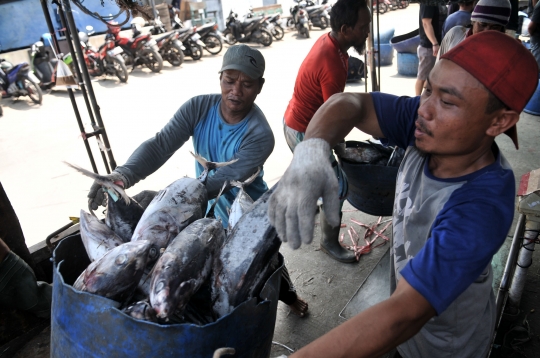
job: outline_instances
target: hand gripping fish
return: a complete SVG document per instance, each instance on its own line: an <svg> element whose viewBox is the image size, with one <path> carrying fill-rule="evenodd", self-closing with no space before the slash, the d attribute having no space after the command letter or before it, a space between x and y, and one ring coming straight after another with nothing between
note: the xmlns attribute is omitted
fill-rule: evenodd
<svg viewBox="0 0 540 358"><path fill-rule="evenodd" d="M155 265L150 284L150 302L158 318L166 320L178 311L182 312L192 296L208 278L217 252L225 240L225 232L223 226L219 220L204 218L192 223L183 230L168 246Z"/></svg>
<svg viewBox="0 0 540 358"><path fill-rule="evenodd" d="M207 179L209 170L232 164L238 160L221 163L210 162L202 157L192 153L200 164L204 167L204 170L198 179L185 177L177 180L161 191L156 196L148 206L142 216L134 231L131 241L145 240L149 240L158 251L167 247L170 241L174 238L186 227L191 223L204 217L207 207L208 198L205 184Z"/></svg>

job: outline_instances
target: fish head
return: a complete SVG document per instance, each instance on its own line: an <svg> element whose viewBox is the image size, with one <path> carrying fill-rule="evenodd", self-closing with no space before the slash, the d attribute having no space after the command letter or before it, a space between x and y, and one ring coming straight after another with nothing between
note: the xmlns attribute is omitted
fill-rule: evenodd
<svg viewBox="0 0 540 358"><path fill-rule="evenodd" d="M170 287L165 280L161 279L151 288L151 300L153 309L156 313L157 317L162 318L166 318L174 312L170 312L171 308L170 299Z"/></svg>
<svg viewBox="0 0 540 358"><path fill-rule="evenodd" d="M126 308L124 311L126 314L136 319L148 321L153 322L157 322L157 319L155 311L148 302L144 301L140 301Z"/></svg>

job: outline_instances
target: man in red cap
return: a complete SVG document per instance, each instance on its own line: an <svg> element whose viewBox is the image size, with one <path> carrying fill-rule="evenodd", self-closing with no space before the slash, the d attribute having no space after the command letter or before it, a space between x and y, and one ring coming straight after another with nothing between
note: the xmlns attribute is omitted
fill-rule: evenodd
<svg viewBox="0 0 540 358"><path fill-rule="evenodd" d="M496 31L487 31L468 38L443 56L429 75L426 88L420 97L401 97L380 93L347 93L334 95L317 112L307 128L305 140L297 146L291 163L270 200L269 217L281 238L295 248L312 241L317 199L322 196L326 206L338 208L337 182L326 154L331 147L341 140L355 127L386 142L407 149L398 173L394 206L392 259L395 289L390 298L364 311L297 352L291 357L376 357L396 347L401 357L484 357L488 354L495 327L495 302L492 287L491 259L503 243L511 225L514 211L515 183L513 172L495 142L495 137L503 133L509 134L517 147L516 123L523 108L536 89L538 68L533 56L516 40ZM338 215L327 217L333 226L339 225Z"/></svg>

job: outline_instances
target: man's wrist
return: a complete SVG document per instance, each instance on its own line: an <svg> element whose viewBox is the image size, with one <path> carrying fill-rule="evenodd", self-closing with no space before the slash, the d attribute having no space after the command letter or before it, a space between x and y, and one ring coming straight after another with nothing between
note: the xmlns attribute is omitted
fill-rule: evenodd
<svg viewBox="0 0 540 358"><path fill-rule="evenodd" d="M431 45L434 47L437 46L441 46L437 43Z"/></svg>

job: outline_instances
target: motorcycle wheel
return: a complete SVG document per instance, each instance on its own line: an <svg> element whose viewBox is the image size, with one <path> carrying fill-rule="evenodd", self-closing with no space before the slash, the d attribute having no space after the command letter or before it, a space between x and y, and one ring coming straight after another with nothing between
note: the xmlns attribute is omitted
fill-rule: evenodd
<svg viewBox="0 0 540 358"><path fill-rule="evenodd" d="M117 76L120 81L120 82L125 83L127 82L129 75L129 73L126 66L124 62L119 59L115 57L112 57L112 64L114 68L116 76Z"/></svg>
<svg viewBox="0 0 540 358"><path fill-rule="evenodd" d="M290 28L295 26L295 23L293 18L291 17L292 18L288 18L286 24L287 27Z"/></svg>
<svg viewBox="0 0 540 358"><path fill-rule="evenodd" d="M380 2L379 5L379 9L378 13L381 14L383 14L387 12L388 10L388 5L386 3L382 2ZM376 2L373 6L373 11L376 12L377 12L377 6Z"/></svg>
<svg viewBox="0 0 540 358"><path fill-rule="evenodd" d="M320 17L320 28L323 30L327 28L328 26L328 20L327 18L323 16L324 17Z"/></svg>
<svg viewBox="0 0 540 358"><path fill-rule="evenodd" d="M276 40L280 40L283 39L284 35L284 30L280 25L276 25L272 31L272 35L274 36Z"/></svg>
<svg viewBox="0 0 540 358"><path fill-rule="evenodd" d="M270 46L272 43L272 35L268 30L264 29L260 29L261 33L261 36L259 42L264 46Z"/></svg>
<svg viewBox="0 0 540 358"><path fill-rule="evenodd" d="M306 28L305 27L304 34L306 38L310 38L310 35L309 30L310 29Z"/></svg>
<svg viewBox="0 0 540 358"><path fill-rule="evenodd" d="M157 73L161 71L163 66L163 60L160 54L153 49L144 49L141 56L145 58L145 64L152 72Z"/></svg>
<svg viewBox="0 0 540 358"><path fill-rule="evenodd" d="M201 59L203 51L202 46L192 43L191 46L191 56L193 60L197 60Z"/></svg>
<svg viewBox="0 0 540 358"><path fill-rule="evenodd" d="M223 44L221 39L217 36L213 34L208 34L203 40L206 46L206 50L213 55L219 54L223 48Z"/></svg>
<svg viewBox="0 0 540 358"><path fill-rule="evenodd" d="M180 45L173 43L168 56L168 62L172 65L176 67L180 66L183 63L184 59L184 54Z"/></svg>
<svg viewBox="0 0 540 358"><path fill-rule="evenodd" d="M3 109L1 105L0 106L0 117L3 116Z"/></svg>
<svg viewBox="0 0 540 358"><path fill-rule="evenodd" d="M226 30L223 33L223 35L227 44L232 45L236 44L237 40L233 34L230 31Z"/></svg>
<svg viewBox="0 0 540 358"><path fill-rule="evenodd" d="M23 79L23 84L25 89L28 93L28 95L32 101L36 104L41 104L43 95L41 90L37 84L27 78Z"/></svg>

